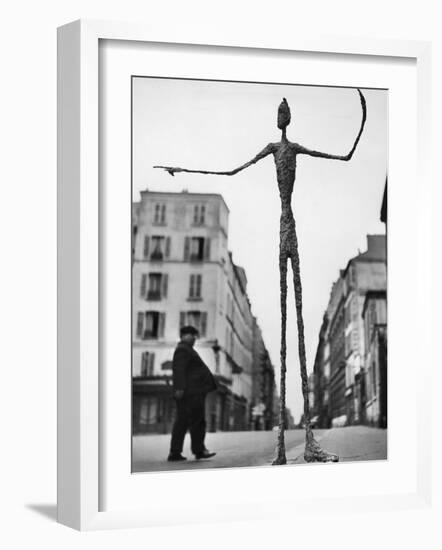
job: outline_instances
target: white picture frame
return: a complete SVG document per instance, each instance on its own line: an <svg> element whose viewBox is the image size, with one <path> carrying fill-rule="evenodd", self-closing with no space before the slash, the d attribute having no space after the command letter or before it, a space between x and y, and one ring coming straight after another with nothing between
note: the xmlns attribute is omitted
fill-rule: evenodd
<svg viewBox="0 0 442 550"><path fill-rule="evenodd" d="M101 40L124 41L128 44L152 43L173 45L178 50L186 44L208 48L229 48L229 53L266 50L282 57L288 52L307 52L320 55L326 53L335 56L375 56L379 58L408 59L416 64L418 130L411 144L416 155L419 178L418 195L414 211L407 214L416 216L419 261L413 273L417 279L413 303L421 322L416 335L423 358L429 330L431 253L428 247L430 231L429 213L431 209L428 163L430 106L430 44L425 42L369 40L355 38L289 37L268 45L264 37L250 43L228 34L214 42L202 32L187 37L185 29L168 37L143 26L116 22L76 21L60 28L58 32L58 340L58 522L80 530L148 526L181 522L261 518L267 498L282 502L289 516L296 510L305 513L328 509L338 502L341 510L351 510L355 505L364 510L427 506L431 498L430 439L429 419L431 406L428 392L431 362L423 360L419 377L415 380L416 414L410 425L417 431L413 453L415 482L412 490L352 495L350 480L347 492L326 497L313 491L309 499L278 489L267 497L265 493L259 498L236 496L236 503L221 515L206 507L203 502L192 502L187 510L170 510L166 515L166 505L131 506L123 499L120 505L104 510L100 487L104 480L102 468L101 398L100 375L102 368L100 353L101 249L99 214L102 207L99 168L100 143L99 138L99 49ZM269 478L269 469L251 474L265 476L269 484L286 486L294 468L272 469L273 479ZM219 483L228 483L226 475L234 476L234 471L216 473ZM324 478L331 466L321 466L322 470L314 469L316 476ZM215 473L207 471L197 475L210 476L215 480ZM281 516L281 508L275 505L273 514ZM155 484L154 473L146 483ZM350 472L356 473L353 465L346 465ZM164 474L160 482L168 483ZM173 483L182 483L176 476Z"/></svg>

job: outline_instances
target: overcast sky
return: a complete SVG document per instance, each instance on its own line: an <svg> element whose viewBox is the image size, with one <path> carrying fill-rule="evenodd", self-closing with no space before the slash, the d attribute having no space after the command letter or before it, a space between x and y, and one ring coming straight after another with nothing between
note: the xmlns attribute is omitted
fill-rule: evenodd
<svg viewBox="0 0 442 550"><path fill-rule="evenodd" d="M145 78L135 78L133 84L133 197L139 201L139 190L206 192L222 194L230 210L229 245L235 263L245 268L248 279L248 291L253 311L262 329L265 342L279 377L279 353L280 331L278 254L280 204L273 156L232 177L178 174L173 178L162 170L153 170L152 165L166 165L209 170L230 170L253 158L267 143L280 140L280 132L276 125L277 107L285 96L291 108L292 120L287 132L288 139L313 149L336 154L346 154L351 148L360 126L361 108L357 90L340 88ZM357 150L350 163L299 156L292 204L297 225L303 287L304 316L308 372L312 370L323 314L328 302L331 286L348 260L366 249L366 234L384 233L384 225L378 220L387 169L387 124L388 92L383 90L363 90L367 103L367 122ZM295 308L291 271L289 269L287 383L287 404L297 420L303 410L297 344Z"/></svg>

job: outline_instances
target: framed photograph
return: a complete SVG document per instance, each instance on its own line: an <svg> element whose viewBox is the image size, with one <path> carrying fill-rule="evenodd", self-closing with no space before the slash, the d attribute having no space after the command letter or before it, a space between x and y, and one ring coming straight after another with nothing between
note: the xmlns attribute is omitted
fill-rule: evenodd
<svg viewBox="0 0 442 550"><path fill-rule="evenodd" d="M211 44L202 36L158 36L152 30L129 24L78 21L59 28L58 129L58 274L58 521L80 530L245 519L326 510L338 503L341 510L425 506L430 497L428 376L429 288L426 283L431 267L426 213L430 206L427 167L429 105L429 44L412 42L298 38L273 44L246 43L226 35L225 42Z"/></svg>

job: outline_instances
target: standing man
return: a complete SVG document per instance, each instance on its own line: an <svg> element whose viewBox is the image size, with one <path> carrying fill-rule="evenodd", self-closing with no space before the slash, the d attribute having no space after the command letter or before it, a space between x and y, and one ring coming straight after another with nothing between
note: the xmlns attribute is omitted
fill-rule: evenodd
<svg viewBox="0 0 442 550"><path fill-rule="evenodd" d="M197 459L205 459L213 457L216 453L208 451L205 447L204 442L206 430L205 411L205 398L207 394L217 388L216 382L210 370L193 347L198 336L198 330L191 325L180 328L180 341L175 350L173 360L173 388L176 405L176 417L172 431L170 453L167 461L182 461L187 459L182 454L184 440L187 430L190 430L192 452Z"/></svg>

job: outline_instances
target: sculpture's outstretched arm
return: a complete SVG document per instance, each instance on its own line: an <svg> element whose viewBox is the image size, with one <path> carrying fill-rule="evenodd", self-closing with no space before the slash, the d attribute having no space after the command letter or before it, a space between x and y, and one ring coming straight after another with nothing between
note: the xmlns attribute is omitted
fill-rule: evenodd
<svg viewBox="0 0 442 550"><path fill-rule="evenodd" d="M362 108L362 120L360 129L353 146L350 152L346 155L334 155L313 150L311 150L300 145L297 145L297 154L306 154L315 157L345 161L349 161L352 157L357 146L363 131L365 125L366 119L366 102L365 98L360 90L358 89L359 94Z"/></svg>
<svg viewBox="0 0 442 550"><path fill-rule="evenodd" d="M180 172L194 173L216 175L221 175L232 176L254 164L268 155L274 152L274 144L268 144L265 148L252 159L248 162L230 171L216 171L196 170L176 167L162 166L155 166L152 168L160 168L166 170L170 175L174 176L175 173Z"/></svg>

